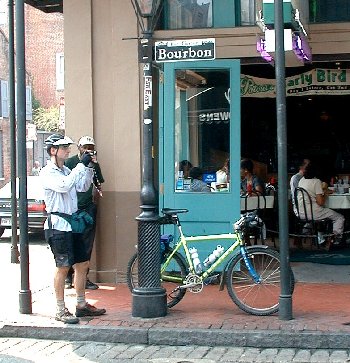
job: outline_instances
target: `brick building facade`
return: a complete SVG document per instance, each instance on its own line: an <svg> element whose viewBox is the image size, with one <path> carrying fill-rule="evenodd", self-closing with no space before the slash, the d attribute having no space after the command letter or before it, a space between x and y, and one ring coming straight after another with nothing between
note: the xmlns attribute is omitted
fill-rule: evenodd
<svg viewBox="0 0 350 363"><path fill-rule="evenodd" d="M36 99L42 108L59 107L60 100L64 95L64 53L63 30L63 15L58 13L52 14L46 14L28 5L25 5L25 50L26 62L27 84L31 86L31 94L32 100ZM0 187L4 185L10 178L10 146L9 119L2 113L0 107ZM0 80L8 83L8 33L7 14L2 13L0 28ZM39 160L42 165L45 164L46 156L43 146L43 141L48 133L38 131L36 141L27 141L27 164L28 174L30 174L34 160ZM7 0L0 0L0 5L7 4ZM7 7L2 6L0 10L7 12ZM0 92L0 100L5 98L3 89L3 96Z"/></svg>
<svg viewBox="0 0 350 363"><path fill-rule="evenodd" d="M9 83L8 85L9 77L9 45L8 38L4 30L0 29L0 187L10 180L11 166L10 143L10 133L9 110ZM27 166L29 171L31 170L33 163L33 148L28 148L27 157ZM27 85L30 90L30 78L27 72Z"/></svg>
<svg viewBox="0 0 350 363"><path fill-rule="evenodd" d="M63 35L64 23L63 14L57 13L47 14L31 6L25 4L26 70L30 76L34 98L38 101L42 108L59 107L60 99L64 97L64 42ZM48 156L43 148L43 142L48 133L37 131L37 140L33 142L33 146L34 160L38 160L42 166L44 165Z"/></svg>
<svg viewBox="0 0 350 363"><path fill-rule="evenodd" d="M63 78L63 55L64 51L63 30L63 14L56 13L50 14L46 14L28 5L25 5L25 21L26 43L26 68L31 78L33 89L33 95L40 103L42 107L46 108L59 106L60 98L64 96L64 89Z"/></svg>

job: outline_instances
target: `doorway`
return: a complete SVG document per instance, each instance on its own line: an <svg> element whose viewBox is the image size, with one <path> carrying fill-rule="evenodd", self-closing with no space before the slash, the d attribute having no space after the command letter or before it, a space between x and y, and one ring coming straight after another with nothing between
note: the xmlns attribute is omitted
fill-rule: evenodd
<svg viewBox="0 0 350 363"><path fill-rule="evenodd" d="M160 207L189 209L188 213L181 216L186 235L224 233L232 232L232 222L238 218L240 213L240 177L239 173L240 155L240 62L236 60L217 60L213 61L168 63L164 65L164 84L160 87L163 98L160 121L160 171ZM202 254L210 253L214 243L203 246ZM225 170L226 177L221 178L219 170Z"/></svg>

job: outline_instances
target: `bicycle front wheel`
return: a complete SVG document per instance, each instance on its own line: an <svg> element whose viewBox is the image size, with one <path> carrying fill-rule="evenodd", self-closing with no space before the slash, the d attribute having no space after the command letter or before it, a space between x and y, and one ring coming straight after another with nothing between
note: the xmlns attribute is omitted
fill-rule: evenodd
<svg viewBox="0 0 350 363"><path fill-rule="evenodd" d="M170 261L166 265L166 269L162 263L161 272L161 286L166 289L167 299L167 304L168 308L175 306L184 296L186 292L186 289L177 289L177 287L183 284L183 282L187 275L187 271L185 263L183 258L180 254L176 252L172 257ZM136 252L129 261L127 269L127 283L131 293L134 288L139 286L138 283L138 256ZM169 247L166 251L163 259L165 261L172 251Z"/></svg>
<svg viewBox="0 0 350 363"><path fill-rule="evenodd" d="M239 308L248 313L261 316L273 314L277 312L279 308L279 300L281 288L280 279L280 260L278 252L268 248L258 247L253 247L248 249L248 259L261 281L256 282L251 275L241 254L237 255L230 264L227 272L226 281L228 292L232 300ZM291 270L291 290L294 291L294 277Z"/></svg>

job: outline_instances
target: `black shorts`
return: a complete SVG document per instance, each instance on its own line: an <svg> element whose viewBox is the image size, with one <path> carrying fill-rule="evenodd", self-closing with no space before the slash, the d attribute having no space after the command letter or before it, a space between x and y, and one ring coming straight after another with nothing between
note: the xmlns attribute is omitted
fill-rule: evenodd
<svg viewBox="0 0 350 363"><path fill-rule="evenodd" d="M77 236L77 237L81 242L83 244L89 260L90 260L94 242L96 229L96 220L97 208L95 204L91 203L86 209L84 209L93 219L93 224L87 224L85 229L83 233Z"/></svg>
<svg viewBox="0 0 350 363"><path fill-rule="evenodd" d="M56 267L69 267L77 263L88 261L90 257L87 253L84 245L77 236L79 235L71 232L60 231L54 229L45 231L46 239L51 248L56 263ZM49 232L51 232L49 237Z"/></svg>

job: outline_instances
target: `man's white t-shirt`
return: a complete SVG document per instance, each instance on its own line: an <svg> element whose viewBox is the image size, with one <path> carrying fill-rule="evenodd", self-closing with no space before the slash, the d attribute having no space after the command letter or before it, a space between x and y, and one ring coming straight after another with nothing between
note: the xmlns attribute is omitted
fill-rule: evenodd
<svg viewBox="0 0 350 363"><path fill-rule="evenodd" d="M316 199L316 195L319 194L324 194L322 187L322 183L320 179L315 178L311 179L306 179L303 177L299 182L298 186L305 189L309 194L311 198L312 205L313 211L314 213L318 211L319 210L323 210L323 207L317 204ZM304 209L302 199L302 195L299 191L298 195L298 199L299 209L300 213L303 213ZM308 198L305 198L305 202L307 211L309 214L311 211L310 204Z"/></svg>

